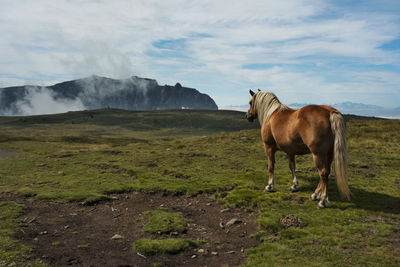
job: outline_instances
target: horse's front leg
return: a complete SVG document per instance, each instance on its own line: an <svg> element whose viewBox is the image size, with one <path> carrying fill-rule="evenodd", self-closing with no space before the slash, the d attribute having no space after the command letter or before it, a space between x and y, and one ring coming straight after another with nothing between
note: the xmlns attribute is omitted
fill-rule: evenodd
<svg viewBox="0 0 400 267"><path fill-rule="evenodd" d="M264 148L267 156L268 158L268 174L269 178L268 180L268 184L265 188L265 191L269 192L273 192L274 190L274 170L275 158L275 154L276 150L272 148L267 146L268 145L264 144Z"/></svg>
<svg viewBox="0 0 400 267"><path fill-rule="evenodd" d="M298 190L298 180L295 171L295 155L288 155L289 161L289 167L292 175L293 181L291 188L290 186L290 191L293 192L297 192Z"/></svg>

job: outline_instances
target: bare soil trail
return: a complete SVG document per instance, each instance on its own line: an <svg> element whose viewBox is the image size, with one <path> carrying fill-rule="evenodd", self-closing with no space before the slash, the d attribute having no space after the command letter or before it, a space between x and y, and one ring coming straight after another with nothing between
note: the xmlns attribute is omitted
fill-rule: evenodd
<svg viewBox="0 0 400 267"><path fill-rule="evenodd" d="M58 204L42 202L32 198L24 198L9 194L1 196L1 200L11 200L23 204L27 207L25 213L20 218L26 223L14 237L33 247L31 258L40 258L51 266L223 266L237 266L246 262L246 257L243 251L258 244L257 240L249 236L257 232L255 221L256 215L252 216L246 211L239 209L225 209L209 196L205 195L191 196L175 196L158 193L149 194L145 193L134 192L126 194L114 195L110 201L105 201L92 205L84 205L84 203L74 203ZM134 241L144 237L153 239L166 238L188 238L194 240L201 240L199 247L176 255L166 254L150 256L141 255L134 250L132 245ZM149 210L154 210L160 208L172 212L180 212L188 222L188 230L183 234L171 233L167 236L163 236L143 232L143 227L147 222L147 217L142 212Z"/></svg>

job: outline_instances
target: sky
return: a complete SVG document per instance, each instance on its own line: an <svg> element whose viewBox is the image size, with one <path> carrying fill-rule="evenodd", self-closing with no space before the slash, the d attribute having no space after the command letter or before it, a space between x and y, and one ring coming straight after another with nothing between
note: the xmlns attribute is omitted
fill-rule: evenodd
<svg viewBox="0 0 400 267"><path fill-rule="evenodd" d="M40 85L51 85L58 82L96 75L114 78L127 78L134 75L156 79L160 85L180 83L184 86L194 88L211 96L220 108L247 104L249 100L248 88L274 92L283 104L298 103L332 104L348 101L382 106L386 108L400 107L400 0L287 0L283 1L269 0L202 0L198 1L182 0L112 0L0 0L0 87L29 84Z"/></svg>

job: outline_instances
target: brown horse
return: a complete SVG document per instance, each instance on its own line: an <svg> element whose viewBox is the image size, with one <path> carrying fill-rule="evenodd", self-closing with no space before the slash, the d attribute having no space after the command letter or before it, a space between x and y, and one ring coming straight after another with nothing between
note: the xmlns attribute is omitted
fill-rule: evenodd
<svg viewBox="0 0 400 267"><path fill-rule="evenodd" d="M258 117L261 127L261 134L264 145L265 152L268 158L268 164L269 180L265 190L269 192L273 191L274 185L274 174L275 152L281 150L287 153L289 161L289 167L292 173L293 183L290 189L293 193L298 190L298 182L295 171L295 155L299 155L312 153L314 161L319 173L320 181L315 191L311 196L311 200L320 200L317 207L322 208L328 206L327 185L332 161L335 161L336 182L339 190L342 195L350 200L350 191L348 187L346 173L346 150L345 127L344 120L340 112L336 109L332 107L323 105L309 105L297 110L292 109L281 103L273 93L259 91L255 93L250 89L251 98L250 103L250 108L246 114L246 118L251 121Z"/></svg>

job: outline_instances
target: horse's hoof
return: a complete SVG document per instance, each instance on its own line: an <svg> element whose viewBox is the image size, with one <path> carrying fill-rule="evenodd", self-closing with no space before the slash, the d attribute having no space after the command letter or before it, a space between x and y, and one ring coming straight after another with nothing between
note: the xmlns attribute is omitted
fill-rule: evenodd
<svg viewBox="0 0 400 267"><path fill-rule="evenodd" d="M325 208L329 206L329 201L327 197L325 197L325 199L320 201L318 204L318 208Z"/></svg>
<svg viewBox="0 0 400 267"><path fill-rule="evenodd" d="M298 191L298 187L296 186L292 186L290 189L291 192L294 193L292 192L297 192Z"/></svg>
<svg viewBox="0 0 400 267"><path fill-rule="evenodd" d="M268 184L265 188L265 191L268 192L273 192L274 191L273 186L269 185Z"/></svg>
<svg viewBox="0 0 400 267"><path fill-rule="evenodd" d="M320 199L320 194L313 193L310 198L311 198L312 201L315 201Z"/></svg>

